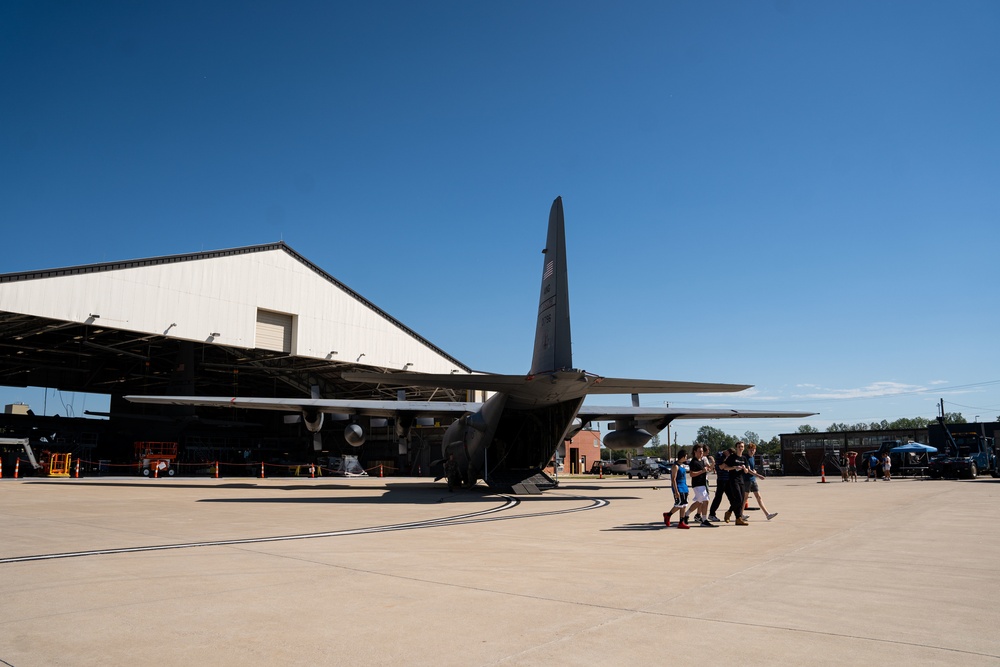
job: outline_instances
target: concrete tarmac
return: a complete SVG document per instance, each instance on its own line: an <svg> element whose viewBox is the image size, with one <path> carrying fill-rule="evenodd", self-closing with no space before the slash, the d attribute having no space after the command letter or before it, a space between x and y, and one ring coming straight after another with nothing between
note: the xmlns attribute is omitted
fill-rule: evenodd
<svg viewBox="0 0 1000 667"><path fill-rule="evenodd" d="M114 478L0 480L0 665L23 667L58 665L556 665L722 664L743 665L997 665L1000 660L999 555L1000 480L856 482L795 477L766 479L761 485L765 504L779 515L770 523L754 510L748 527L664 529L661 516L672 500L662 481L578 477L541 496L511 499L478 491L448 492L442 483L407 479L295 479Z"/></svg>

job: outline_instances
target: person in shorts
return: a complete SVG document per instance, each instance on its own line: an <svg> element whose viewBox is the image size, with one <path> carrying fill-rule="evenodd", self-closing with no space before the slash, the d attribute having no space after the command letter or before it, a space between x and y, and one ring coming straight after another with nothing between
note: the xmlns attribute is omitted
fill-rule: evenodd
<svg viewBox="0 0 1000 667"><path fill-rule="evenodd" d="M687 515L690 516L692 509L695 513L695 520L703 527L717 527L707 520L707 515L709 503L708 476L711 466L703 445L695 444L689 468L690 474L690 492L693 499L687 511Z"/></svg>
<svg viewBox="0 0 1000 667"><path fill-rule="evenodd" d="M768 512L762 500L759 490L758 479L765 479L764 475L756 471L755 462L755 457L757 445L751 442L747 447L747 490L745 498L748 499L751 492L756 499L759 507L769 522L778 514ZM748 503L744 500L744 507Z"/></svg>
<svg viewBox="0 0 1000 667"><path fill-rule="evenodd" d="M688 489L686 478L687 468L685 464L687 460L687 453L685 449L680 449L677 454L677 459L671 470L671 487L674 499L674 506L667 512L663 513L664 524L669 528L671 515L676 511L680 513L677 528L688 529L687 518L685 511L687 507Z"/></svg>
<svg viewBox="0 0 1000 667"><path fill-rule="evenodd" d="M858 453L854 451L849 451L846 453L848 477L849 477L850 481L857 482L857 471L856 462Z"/></svg>

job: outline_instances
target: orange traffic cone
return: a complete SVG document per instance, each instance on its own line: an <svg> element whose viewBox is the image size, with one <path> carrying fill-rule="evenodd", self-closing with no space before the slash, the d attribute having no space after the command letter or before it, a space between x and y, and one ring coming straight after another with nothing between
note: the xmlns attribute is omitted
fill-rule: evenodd
<svg viewBox="0 0 1000 667"><path fill-rule="evenodd" d="M260 478L265 478L264 462L262 460L261 465Z"/></svg>
<svg viewBox="0 0 1000 667"><path fill-rule="evenodd" d="M80 461L79 458L76 462L75 467L75 478L79 478L80 474Z"/></svg>
<svg viewBox="0 0 1000 667"><path fill-rule="evenodd" d="M19 466L20 460L18 459L20 458L16 459L14 475L14 479L17 479L19 476Z"/></svg>
<svg viewBox="0 0 1000 667"><path fill-rule="evenodd" d="M821 478L820 483L826 483L825 474L825 464L821 466Z"/></svg>
<svg viewBox="0 0 1000 667"><path fill-rule="evenodd" d="M383 476L383 466L381 463L379 466L379 477L382 478Z"/></svg>
<svg viewBox="0 0 1000 667"><path fill-rule="evenodd" d="M219 477L219 463L217 460L215 463L214 476L214 478L218 479Z"/></svg>
<svg viewBox="0 0 1000 667"><path fill-rule="evenodd" d="M315 467L314 465L310 465L309 470L310 474L310 478L315 478Z"/></svg>
<svg viewBox="0 0 1000 667"><path fill-rule="evenodd" d="M0 458L0 479L2 479L3 475L2 458Z"/></svg>

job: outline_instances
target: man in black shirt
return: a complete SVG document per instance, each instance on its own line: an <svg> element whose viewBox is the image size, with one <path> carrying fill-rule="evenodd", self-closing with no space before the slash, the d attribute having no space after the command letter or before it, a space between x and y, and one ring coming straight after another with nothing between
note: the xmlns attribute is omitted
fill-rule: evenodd
<svg viewBox="0 0 1000 667"><path fill-rule="evenodd" d="M728 472L729 480L726 492L730 502L730 509L726 511L725 519L727 523L731 515L736 515L736 525L745 526L749 524L743 517L744 498L746 493L744 472L749 469L744 454L745 444L741 441L736 445L732 454L718 467Z"/></svg>
<svg viewBox="0 0 1000 667"><path fill-rule="evenodd" d="M733 449L727 449L717 453L715 456L716 463L715 468L717 475L717 483L715 495L712 501L708 519L717 523L719 520L716 514L721 503L723 496L727 494L727 490L729 478L729 473L721 467L722 465L729 456L733 453Z"/></svg>
<svg viewBox="0 0 1000 667"><path fill-rule="evenodd" d="M689 465L691 480L690 484L693 501L688 510L689 515L693 508L696 512L696 516L701 515L700 526L705 527L716 527L706 519L709 499L707 475L709 470L709 464L703 445L696 444L693 450L693 454Z"/></svg>

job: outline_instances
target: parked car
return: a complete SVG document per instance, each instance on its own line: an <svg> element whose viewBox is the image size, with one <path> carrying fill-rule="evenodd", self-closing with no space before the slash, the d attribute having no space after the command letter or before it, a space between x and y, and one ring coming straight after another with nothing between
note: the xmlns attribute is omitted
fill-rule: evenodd
<svg viewBox="0 0 1000 667"><path fill-rule="evenodd" d="M617 459L612 463L611 468L611 474L625 474L629 471L630 467L629 461L626 459Z"/></svg>
<svg viewBox="0 0 1000 667"><path fill-rule="evenodd" d="M612 462L604 460L593 461L592 467L589 472L594 475L601 474L608 475L612 474Z"/></svg>

